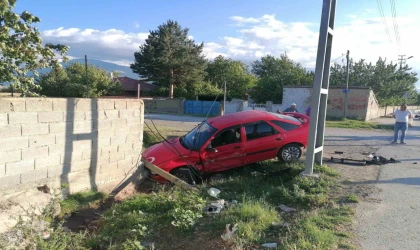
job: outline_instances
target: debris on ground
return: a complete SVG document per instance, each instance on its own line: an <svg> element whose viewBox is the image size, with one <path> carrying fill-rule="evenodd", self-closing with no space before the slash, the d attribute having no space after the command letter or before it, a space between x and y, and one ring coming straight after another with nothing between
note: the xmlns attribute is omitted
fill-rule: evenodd
<svg viewBox="0 0 420 250"><path fill-rule="evenodd" d="M228 224L227 223L225 232L222 236L221 234L221 238L225 241L228 241L233 238L234 235L238 229L237 224Z"/></svg>
<svg viewBox="0 0 420 250"><path fill-rule="evenodd" d="M415 164L417 164L417 162L412 163Z"/></svg>
<svg viewBox="0 0 420 250"><path fill-rule="evenodd" d="M334 151L335 154L344 154L344 152L340 151Z"/></svg>
<svg viewBox="0 0 420 250"><path fill-rule="evenodd" d="M228 208L236 205L239 203L235 200L231 199L226 202L225 203L225 207Z"/></svg>
<svg viewBox="0 0 420 250"><path fill-rule="evenodd" d="M277 243L264 243L266 244L262 244L261 246L267 248L277 248Z"/></svg>
<svg viewBox="0 0 420 250"><path fill-rule="evenodd" d="M367 161L368 164L382 165L390 163L399 163L402 161L398 161L393 158L388 159L381 156L374 156L371 161Z"/></svg>
<svg viewBox="0 0 420 250"><path fill-rule="evenodd" d="M289 212L294 212L298 211L294 208L292 208L282 204L283 205L279 205L278 207L282 212L291 213Z"/></svg>
<svg viewBox="0 0 420 250"><path fill-rule="evenodd" d="M345 164L345 163L349 164L350 163L360 163L358 164L366 165L367 164L365 160L360 160L344 158L336 158L332 157L329 159L333 162L337 162Z"/></svg>
<svg viewBox="0 0 420 250"><path fill-rule="evenodd" d="M375 156L372 154L368 155L368 157L372 159L370 160L362 160L343 158L336 158L332 157L329 159L333 162L338 162L343 164L347 164L358 163L364 165L371 165L373 164L378 165L382 165L390 163L399 163L402 161L398 161L393 158L388 159L384 157L380 156Z"/></svg>
<svg viewBox="0 0 420 250"><path fill-rule="evenodd" d="M288 227L289 225L289 223L285 222L282 224L282 227Z"/></svg>
<svg viewBox="0 0 420 250"><path fill-rule="evenodd" d="M211 187L213 188L208 189L208 194L213 197L216 198L217 198L217 196L220 192L220 190L216 188Z"/></svg>
<svg viewBox="0 0 420 250"><path fill-rule="evenodd" d="M215 202L213 202L208 205L204 208L204 212L210 214L220 213L223 208L225 204L225 202L222 198L222 200L218 200Z"/></svg>

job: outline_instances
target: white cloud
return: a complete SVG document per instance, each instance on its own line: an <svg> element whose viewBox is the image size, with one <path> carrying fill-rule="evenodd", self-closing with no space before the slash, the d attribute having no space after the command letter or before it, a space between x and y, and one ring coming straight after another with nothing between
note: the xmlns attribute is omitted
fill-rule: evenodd
<svg viewBox="0 0 420 250"><path fill-rule="evenodd" d="M240 26L245 24L248 23L258 23L259 21L258 19L254 18L246 18L239 16L232 16L230 19L235 21L236 23L236 25Z"/></svg>
<svg viewBox="0 0 420 250"><path fill-rule="evenodd" d="M315 64L319 34L319 23L305 23L301 22L287 23L281 21L274 15L264 15L260 17L245 17L237 16L231 17L239 35L234 37L224 37L218 41L212 41L220 46L214 47L208 53L215 54L220 51L230 57L248 62L258 59L263 55L270 54L277 56L286 52L289 57L306 67L313 68ZM350 49L350 56L356 60L363 59L374 63L380 56L395 61L400 53L415 57L408 61L414 70L420 71L420 52L416 39L412 39L412 34L416 32L420 19L415 16L401 16L396 19L400 30L401 44L400 49L396 45L391 16L386 18L391 37L394 41L390 43L383 24L378 12L373 10L365 10L364 12L347 15L345 23L340 25L336 24L334 34L332 58L336 58Z"/></svg>
<svg viewBox="0 0 420 250"><path fill-rule="evenodd" d="M140 28L140 24L136 22L135 21L133 25L135 26L133 27L137 29Z"/></svg>
<svg viewBox="0 0 420 250"><path fill-rule="evenodd" d="M282 21L274 15L264 15L259 17L249 17L235 16L230 18L237 29L235 35L229 35L205 42L204 53L210 60L220 55L250 63L264 55L270 54L276 56L286 53L292 59L311 69L315 66L318 38L319 23L292 22L288 23ZM394 43L390 44L378 11L367 10L359 13L349 13L340 23L336 23L334 34L332 59L337 58L349 49L352 58L358 60L363 58L374 63L381 56L396 61L400 53L415 57L408 61L414 70L420 71L420 52L416 41L413 37L417 30L417 24L420 20L417 16L400 16L397 21L399 26L401 41L400 50ZM86 53L89 58L105 60L123 65L129 65L133 60L133 53L138 50L139 45L143 44L149 33L128 33L117 29L102 30L70 28L59 28L42 32L42 36L45 42L60 43L71 46L69 55L75 57L83 57ZM395 40L391 17L387 17L388 29L393 40Z"/></svg>
<svg viewBox="0 0 420 250"><path fill-rule="evenodd" d="M43 31L41 34L44 42L59 43L70 46L69 55L75 57L83 57L86 55L92 59L99 59L109 61L116 62L122 65L127 63L128 61L132 62L134 52L139 50L139 46L143 44L149 33L127 33L121 30L111 29L103 31L92 29L86 29L82 30L77 28L70 28L66 29L61 27L57 29Z"/></svg>

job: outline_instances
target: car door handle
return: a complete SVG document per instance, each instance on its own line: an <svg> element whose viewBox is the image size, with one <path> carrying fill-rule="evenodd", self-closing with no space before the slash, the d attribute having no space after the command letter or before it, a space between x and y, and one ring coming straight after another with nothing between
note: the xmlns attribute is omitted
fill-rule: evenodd
<svg viewBox="0 0 420 250"><path fill-rule="evenodd" d="M237 146L232 149L240 149L242 147L239 146Z"/></svg>
<svg viewBox="0 0 420 250"><path fill-rule="evenodd" d="M276 138L277 142L278 141L282 140L282 138Z"/></svg>

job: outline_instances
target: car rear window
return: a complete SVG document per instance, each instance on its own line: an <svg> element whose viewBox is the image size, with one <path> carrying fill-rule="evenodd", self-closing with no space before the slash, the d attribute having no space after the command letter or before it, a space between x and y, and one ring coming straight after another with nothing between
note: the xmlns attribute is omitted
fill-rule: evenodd
<svg viewBox="0 0 420 250"><path fill-rule="evenodd" d="M270 121L279 127L287 131L289 131L295 129L299 127L299 125L294 124L290 123L277 120L272 120Z"/></svg>
<svg viewBox="0 0 420 250"><path fill-rule="evenodd" d="M270 113L272 116L286 120L298 123L298 124L302 124L302 122L298 119L294 117L286 115L279 114L275 113Z"/></svg>

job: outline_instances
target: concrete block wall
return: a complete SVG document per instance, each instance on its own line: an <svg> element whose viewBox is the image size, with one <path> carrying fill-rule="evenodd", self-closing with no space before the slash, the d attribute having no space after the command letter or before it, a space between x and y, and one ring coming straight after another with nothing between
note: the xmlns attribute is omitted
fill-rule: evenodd
<svg viewBox="0 0 420 250"><path fill-rule="evenodd" d="M381 113L381 109L379 106L373 91L368 88L350 88L350 92L348 95L348 117L357 118L364 120L370 120L379 117ZM278 109L282 111L291 105L291 103L296 103L299 112L303 113L307 107L311 105L312 87L285 87L283 93L283 104L272 104L272 110L275 111ZM329 89L327 112L327 115L331 117L343 117L344 111L344 101L345 95L342 90L342 88L333 87Z"/></svg>
<svg viewBox="0 0 420 250"><path fill-rule="evenodd" d="M368 89L350 89L350 93L348 95L347 113L347 117L356 118L364 120L368 120L369 117L367 115L370 103L369 102L372 90ZM330 89L328 97L327 115L331 117L343 117L344 113L344 106L345 92L344 94L341 88L339 89Z"/></svg>
<svg viewBox="0 0 420 250"><path fill-rule="evenodd" d="M247 105L247 102L243 100L234 100L230 101L226 101L226 109L225 107L226 114L228 114L242 111ZM223 105L223 102L222 103Z"/></svg>
<svg viewBox="0 0 420 250"><path fill-rule="evenodd" d="M140 154L142 149L144 112L143 100L133 99L81 99L71 98L67 99L55 98L0 98L0 192L12 191L34 187L45 184L55 187L65 186L69 192L74 192L89 189L110 190L128 175L137 169Z"/></svg>

